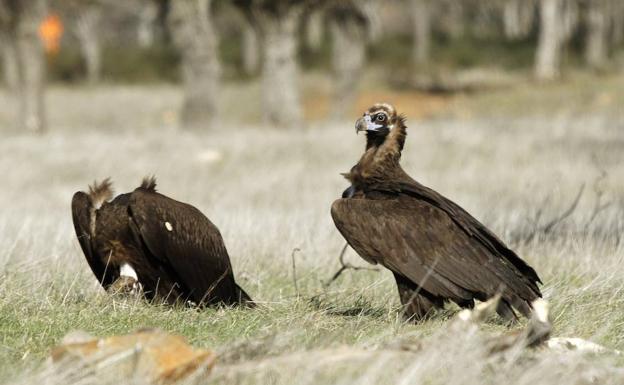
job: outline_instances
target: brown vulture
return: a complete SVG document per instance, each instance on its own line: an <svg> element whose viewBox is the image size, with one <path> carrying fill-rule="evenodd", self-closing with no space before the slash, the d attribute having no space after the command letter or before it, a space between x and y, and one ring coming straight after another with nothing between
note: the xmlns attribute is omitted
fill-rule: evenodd
<svg viewBox="0 0 624 385"><path fill-rule="evenodd" d="M247 293L236 284L227 251L218 228L195 207L172 199L157 192L155 178L144 178L141 185L132 192L118 195L114 200L109 179L91 186L88 193L82 192L75 193L72 200L72 211L73 221L78 240L91 269L106 291L119 290L126 292L141 291L148 300L157 299L171 304L180 303L202 306L216 304L235 305L239 304L254 305Z"/></svg>
<svg viewBox="0 0 624 385"><path fill-rule="evenodd" d="M406 319L421 319L433 309L443 307L445 302L451 301L462 307L473 307L475 300L484 301L500 293L502 298L496 312L506 319L516 320L515 308L527 317L531 312L531 303L542 295L536 283L542 283L535 271L493 233L458 205L435 191L416 182L401 168L400 159L406 136L405 118L397 114L393 105L377 104L367 110L356 123L356 132L365 131L367 138L366 149L359 161L345 176L352 184L332 206L331 213L336 226L352 248L364 259L373 264L380 264L393 272Z"/></svg>

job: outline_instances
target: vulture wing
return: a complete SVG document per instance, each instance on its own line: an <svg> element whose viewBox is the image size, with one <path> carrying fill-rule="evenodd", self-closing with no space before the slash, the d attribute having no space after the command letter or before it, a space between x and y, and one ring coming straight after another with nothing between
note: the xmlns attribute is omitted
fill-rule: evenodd
<svg viewBox="0 0 624 385"><path fill-rule="evenodd" d="M179 282L192 300L198 304L207 304L221 302L232 304L250 300L246 293L235 284L229 257L219 230L195 207L177 201L155 192L140 188L132 193L129 204L130 224L152 256L171 269L178 278Z"/></svg>
<svg viewBox="0 0 624 385"><path fill-rule="evenodd" d="M83 192L76 192L73 197L71 205L72 211L72 217L75 230L79 243L84 254L91 269L104 288L106 288L112 284L114 279L113 275L107 272L106 267L97 256L94 251L91 236L91 216L92 204L91 200L87 194Z"/></svg>
<svg viewBox="0 0 624 385"><path fill-rule="evenodd" d="M480 238L472 236L456 223L448 212L427 200L404 194L400 194L392 199L338 199L332 206L332 216L337 227L348 242L364 259L377 262L417 284L432 295L452 300L459 303L468 301L474 298L483 300L501 292L504 301L526 314L530 314L530 302L540 296L533 279L524 274L505 258L492 250Z"/></svg>
<svg viewBox="0 0 624 385"><path fill-rule="evenodd" d="M447 213L452 220L468 235L484 245L490 252L499 255L513 265L525 276L530 280L532 288L535 292L540 293L536 283L541 281L535 270L519 257L514 251L510 249L494 234L481 223L457 204L433 190L411 179L401 183L401 192L417 199L425 201Z"/></svg>

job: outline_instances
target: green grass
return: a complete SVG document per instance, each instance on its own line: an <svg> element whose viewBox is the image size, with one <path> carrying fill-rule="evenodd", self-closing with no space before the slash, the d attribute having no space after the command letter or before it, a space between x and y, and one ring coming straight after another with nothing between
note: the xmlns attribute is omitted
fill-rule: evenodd
<svg viewBox="0 0 624 385"><path fill-rule="evenodd" d="M210 133L189 133L175 129L175 110L180 101L179 91L171 86L82 89L53 88L50 95L52 133L39 137L7 133L0 142L0 165L4 182L0 199L0 383L40 383L45 376L53 384L65 384L63 375L50 375L42 365L50 349L69 331L80 329L101 337L145 327L155 327L186 336L194 346L216 350L221 356L213 374L202 383L487 384L623 383L623 358L542 351L488 357L484 351L484 338L509 330L496 318L486 323L480 331L459 331L448 327L456 309L452 307L417 325L403 323L397 313L398 301L391 274L386 271L347 271L327 288L324 284L339 267L337 257L344 242L331 221L328 207L346 186L339 173L348 170L362 152L363 138L353 135L352 124L313 124L295 131L240 123L255 115L253 103L239 114L225 114L224 124ZM535 89L522 88L456 100L447 112L429 121L408 120L410 133L402 161L412 176L457 201L508 241L539 272L554 322L554 335L590 339L612 349L624 350L624 229L624 170L621 166L624 132L609 103L586 106L581 101L608 90L614 101L621 97L621 78L593 79ZM161 192L196 205L221 228L239 282L261 305L256 309L208 309L200 311L111 298L103 292L91 274L74 236L68 207L72 193L96 179L112 176L117 193L134 189L144 174L157 174ZM533 220L541 211L538 227L565 211L584 182L587 189L574 213L547 234L541 233L529 242L522 241L535 227ZM225 111L233 111L242 104L238 96L253 97L255 88L224 91ZM0 94L0 122L9 122L13 102L9 95ZM591 220L598 195L610 205ZM290 257L294 248L302 249L296 255L296 291ZM351 250L346 257L353 264L365 265ZM573 111L568 114L556 114L542 104Z"/></svg>

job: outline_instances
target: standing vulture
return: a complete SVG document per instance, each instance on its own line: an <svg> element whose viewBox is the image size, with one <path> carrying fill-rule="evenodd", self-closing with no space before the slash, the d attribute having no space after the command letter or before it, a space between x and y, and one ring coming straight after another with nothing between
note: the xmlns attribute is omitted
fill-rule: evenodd
<svg viewBox="0 0 624 385"><path fill-rule="evenodd" d="M433 308L442 308L445 302L451 301L462 307L473 307L475 299L484 301L500 293L502 298L496 312L508 320L516 320L515 308L527 317L531 312L531 302L542 296L537 284L541 282L536 272L481 223L459 206L435 191L418 183L403 170L399 163L406 136L405 118L397 113L393 106L386 104L374 104L356 123L356 132L365 131L367 136L366 150L357 164L345 176L352 184L332 206L331 213L336 226L352 248L364 259L373 264L379 263L393 272L406 319L423 319Z"/></svg>
<svg viewBox="0 0 624 385"><path fill-rule="evenodd" d="M218 304L232 305L243 304L252 305L250 297L236 284L228 254L219 230L195 207L169 198L157 192L155 178L144 178L140 187L130 193L122 194L111 200L113 195L109 179L91 186L88 193L82 192L75 193L72 200L72 213L75 230L81 247L94 274L106 290L134 291L140 288L146 298L161 300L171 304L178 303L193 303L199 306Z"/></svg>

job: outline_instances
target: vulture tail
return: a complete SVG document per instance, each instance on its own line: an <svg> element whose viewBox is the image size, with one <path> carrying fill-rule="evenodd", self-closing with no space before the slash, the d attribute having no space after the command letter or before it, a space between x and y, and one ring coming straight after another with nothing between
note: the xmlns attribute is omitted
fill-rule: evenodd
<svg viewBox="0 0 624 385"><path fill-rule="evenodd" d="M89 191L88 195L92 205L95 209L99 209L103 203L112 199L113 195L112 183L109 177L103 180L103 181L99 183L96 181L91 185L89 187Z"/></svg>
<svg viewBox="0 0 624 385"><path fill-rule="evenodd" d="M235 283L235 289L237 301L240 304L244 306L251 307L255 307L256 305L254 301L251 298L239 285Z"/></svg>

